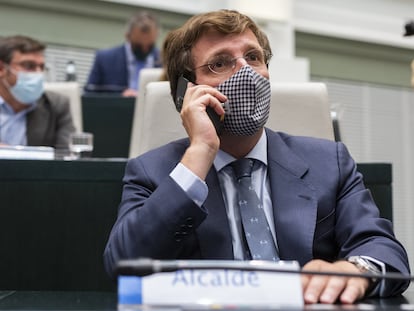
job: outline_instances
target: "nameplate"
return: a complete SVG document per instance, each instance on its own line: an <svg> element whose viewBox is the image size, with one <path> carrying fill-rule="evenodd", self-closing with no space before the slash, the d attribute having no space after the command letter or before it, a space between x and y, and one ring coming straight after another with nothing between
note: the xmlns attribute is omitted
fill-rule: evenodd
<svg viewBox="0 0 414 311"><path fill-rule="evenodd" d="M295 262L280 262L278 272L249 271L228 269L198 270L179 270L174 272L157 273L146 277L130 276L118 276L118 306L121 308L136 305L198 306L218 308L239 307L291 308L303 308L303 298L300 277L300 273L292 273L292 271L299 271L299 265Z"/></svg>
<svg viewBox="0 0 414 311"><path fill-rule="evenodd" d="M54 152L54 148L50 147L36 146L0 146L0 159L18 159L41 160L53 160L55 155Z"/></svg>

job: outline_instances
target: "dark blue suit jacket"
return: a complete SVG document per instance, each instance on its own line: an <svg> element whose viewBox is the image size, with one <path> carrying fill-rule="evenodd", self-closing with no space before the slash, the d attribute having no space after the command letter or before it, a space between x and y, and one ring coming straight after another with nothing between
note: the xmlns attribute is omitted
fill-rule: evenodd
<svg viewBox="0 0 414 311"><path fill-rule="evenodd" d="M85 89L86 92L116 92L120 93L129 87L129 75L127 63L127 59L124 45L120 45L115 47L107 49L99 50L96 52L95 59L86 84ZM154 48L154 53L157 65L159 62L159 50Z"/></svg>
<svg viewBox="0 0 414 311"><path fill-rule="evenodd" d="M85 91L96 92L102 91L103 92L121 92L128 87L128 73L125 49L124 45L120 45L109 49L98 50L96 53L94 62L85 87Z"/></svg>
<svg viewBox="0 0 414 311"><path fill-rule="evenodd" d="M284 260L296 260L302 265L313 259L333 261L355 255L371 256L387 264L389 268L408 274L409 270L407 255L403 247L394 237L391 224L388 220L381 218L369 191L365 188L361 174L356 171L356 165L343 144L315 138L292 136L267 130L268 142L268 168L276 234L280 258ZM232 240L222 194L216 172L213 166L206 179L209 191L208 196L202 208L198 207L174 181L169 174L180 160L189 144L188 138L171 143L130 160L127 165L124 180L124 188L117 221L110 235L104 256L107 269L110 273L119 259L145 257L161 259L233 259ZM386 295L398 293L408 287L408 282L396 282L387 287Z"/></svg>

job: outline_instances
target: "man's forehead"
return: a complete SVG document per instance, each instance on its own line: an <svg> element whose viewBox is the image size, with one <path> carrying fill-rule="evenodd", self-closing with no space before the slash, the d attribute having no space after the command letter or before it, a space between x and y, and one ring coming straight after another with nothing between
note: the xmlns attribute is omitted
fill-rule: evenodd
<svg viewBox="0 0 414 311"><path fill-rule="evenodd" d="M157 32L157 28L155 24L146 24L148 25L140 26L136 26L131 29L130 34L132 36L139 36L151 34L156 34Z"/></svg>
<svg viewBox="0 0 414 311"><path fill-rule="evenodd" d="M248 29L241 33L224 34L214 30L205 31L198 39L193 46L193 52L200 53L205 56L207 54L212 55L224 53L231 53L237 49L244 49L260 48L260 45L256 37L253 32L249 29ZM200 49L196 48L200 46Z"/></svg>
<svg viewBox="0 0 414 311"><path fill-rule="evenodd" d="M44 56L43 52L38 52L22 53L19 51L14 51L12 56L12 60L37 60L35 61L42 60L42 61L44 60Z"/></svg>
<svg viewBox="0 0 414 311"><path fill-rule="evenodd" d="M133 31L131 33L129 37L129 40L133 43L146 43L150 41L153 42L155 42L157 37L157 33L156 29L154 29L149 32L143 32L139 30Z"/></svg>

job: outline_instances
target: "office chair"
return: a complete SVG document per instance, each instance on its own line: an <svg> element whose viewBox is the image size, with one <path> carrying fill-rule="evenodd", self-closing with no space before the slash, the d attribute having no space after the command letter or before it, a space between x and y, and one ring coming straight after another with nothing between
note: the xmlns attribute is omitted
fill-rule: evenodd
<svg viewBox="0 0 414 311"><path fill-rule="evenodd" d="M144 89L140 91L141 99L138 105L139 109L135 108L139 115L135 114L133 122L133 130L130 151L130 157L135 157L149 150L162 145L170 141L187 136L187 135L181 123L180 115L176 110L171 96L169 82L165 81L148 83Z"/></svg>
<svg viewBox="0 0 414 311"><path fill-rule="evenodd" d="M322 83L308 82L310 83L272 83L271 107L269 119L266 126L274 130L286 132L293 135L318 137L327 139L334 140L334 134L326 85Z"/></svg>
<svg viewBox="0 0 414 311"><path fill-rule="evenodd" d="M50 91L64 95L69 98L71 114L73 119L74 125L77 131L82 131L83 129L82 117L81 96L80 88L78 82L45 82L44 87L45 91Z"/></svg>
<svg viewBox="0 0 414 311"><path fill-rule="evenodd" d="M150 82L160 81L163 72L163 68L144 68L140 70L139 76L140 74L139 82L138 95L135 102L135 107L132 125L129 152L129 158L134 157L139 154L137 141L141 140L141 130L140 125L143 121L142 118L144 115L144 105L142 104L144 101L144 94L146 85Z"/></svg>
<svg viewBox="0 0 414 311"><path fill-rule="evenodd" d="M266 126L274 130L282 131L296 135L312 136L334 140L334 136L326 86L322 83L296 83L292 84L272 83L272 101L269 119ZM139 104L140 108L140 121L134 124L135 137L131 142L130 150L134 150L132 157L176 139L187 136L180 119L179 113L175 110L168 81L161 82L150 82L140 92L142 98Z"/></svg>

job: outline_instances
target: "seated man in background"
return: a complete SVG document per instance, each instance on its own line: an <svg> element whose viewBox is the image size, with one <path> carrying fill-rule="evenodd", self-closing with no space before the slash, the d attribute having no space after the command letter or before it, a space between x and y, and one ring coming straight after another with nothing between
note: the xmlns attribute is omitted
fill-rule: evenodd
<svg viewBox="0 0 414 311"><path fill-rule="evenodd" d="M111 232L104 255L107 271L112 274L118 260L136 258L175 259L296 260L306 270L357 274L369 271L375 274L397 271L405 275L410 273L406 250L394 236L391 222L382 218L349 153L343 143L315 138L294 136L264 128L269 114L271 93L268 68L271 52L267 37L250 18L235 11L222 10L194 16L180 28L168 34L163 51L165 66L174 100L189 138L178 140L144 154L128 162L125 173L123 193L117 220ZM385 297L402 293L409 285L409 280L384 280L350 277L302 275L302 284L305 303L352 303L368 295ZM224 118L217 130L210 117L211 111ZM183 75L189 82L185 94L180 88ZM240 167L249 170L238 174Z"/></svg>
<svg viewBox="0 0 414 311"><path fill-rule="evenodd" d="M70 110L69 101L67 97L51 92L45 92L43 87L45 62L44 57L45 45L31 38L23 36L11 36L0 39L0 144L9 145L48 146L61 149L68 149L70 134L75 131Z"/></svg>
<svg viewBox="0 0 414 311"><path fill-rule="evenodd" d="M119 93L123 96L137 96L139 80L139 73L142 68L161 67L161 63L159 50L155 46L158 35L158 22L154 16L146 12L139 12L131 17L127 24L126 39L126 43L112 48L97 51L94 62L85 87L85 92L104 92Z"/></svg>

